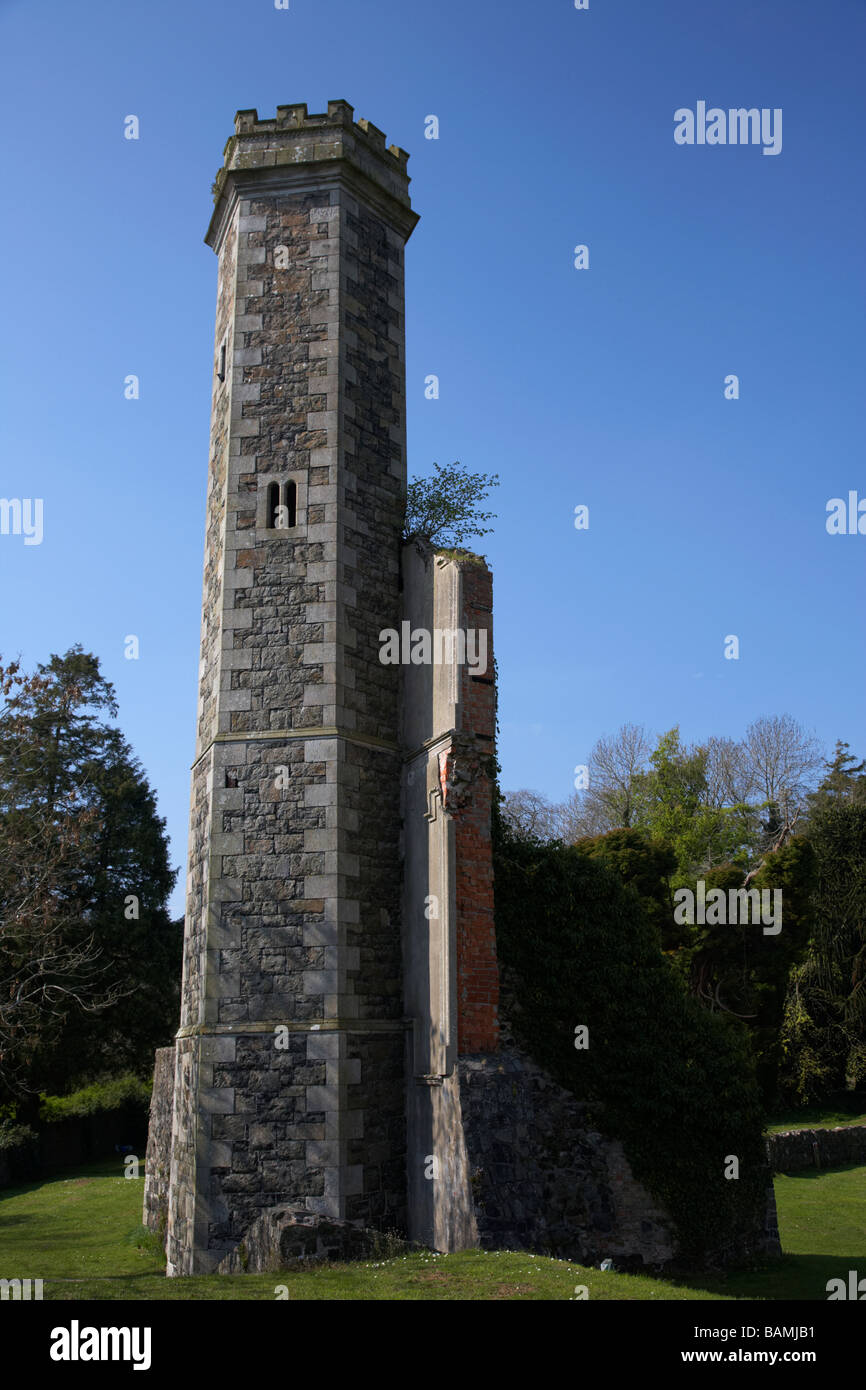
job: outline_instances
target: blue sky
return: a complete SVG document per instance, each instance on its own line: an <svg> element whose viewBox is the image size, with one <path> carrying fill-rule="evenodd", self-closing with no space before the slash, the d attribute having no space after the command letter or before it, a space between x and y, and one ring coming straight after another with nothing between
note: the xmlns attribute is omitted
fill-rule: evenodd
<svg viewBox="0 0 866 1390"><path fill-rule="evenodd" d="M864 192L866 5L862 0L734 0L725 6L645 0L544 0L540 3L291 0L287 12L264 0L65 4L0 1L5 216L0 221L5 319L0 376L3 497L44 498L43 543L0 534L1 651L33 665L77 642L96 653L118 692L121 725L154 785L183 870L194 732L217 259L202 241L211 211L210 187L237 110L305 101L313 112L342 97L410 152L413 203L422 218L407 248L407 376L410 474L458 459L475 471L499 472L496 531L480 544L494 568L503 783L564 798L596 738L630 720L660 731L678 722L685 738L740 733L757 715L790 712L830 745L840 736L865 755L864 536L828 536L826 501L865 488ZM711 106L783 109L782 153L766 157L759 146L676 146L675 109ZM126 374L140 375L141 399L124 400ZM138 115L141 140L123 140L123 120ZM590 269L574 270L575 245L589 245ZM124 660L125 635L139 636L140 660ZM723 659L726 635L740 637L740 660ZM589 530L574 530L574 507L590 506ZM427 374L440 376L440 399L424 399ZM739 375L740 399L723 398L727 374ZM440 139L423 138L427 115L439 116Z"/></svg>

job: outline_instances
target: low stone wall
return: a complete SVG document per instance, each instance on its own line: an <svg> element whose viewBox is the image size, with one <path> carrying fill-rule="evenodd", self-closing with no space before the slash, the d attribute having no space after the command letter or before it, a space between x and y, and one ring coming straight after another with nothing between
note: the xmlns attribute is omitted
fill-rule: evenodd
<svg viewBox="0 0 866 1390"><path fill-rule="evenodd" d="M831 1129L799 1129L767 1136L766 1143L768 1160L773 1171L785 1173L813 1167L825 1168L850 1164L866 1164L866 1125L838 1126Z"/></svg>
<svg viewBox="0 0 866 1390"><path fill-rule="evenodd" d="M462 1112L480 1242L485 1249L523 1249L594 1265L611 1257L619 1268L666 1265L675 1257L678 1245L671 1220L633 1176L621 1144L597 1133L587 1122L586 1107L516 1050L459 1058L458 1067Z"/></svg>
<svg viewBox="0 0 866 1390"><path fill-rule="evenodd" d="M175 1047L169 1047L156 1050L145 1164L143 1223L153 1231L164 1234L166 1228L171 1156L172 1109L175 1074Z"/></svg>

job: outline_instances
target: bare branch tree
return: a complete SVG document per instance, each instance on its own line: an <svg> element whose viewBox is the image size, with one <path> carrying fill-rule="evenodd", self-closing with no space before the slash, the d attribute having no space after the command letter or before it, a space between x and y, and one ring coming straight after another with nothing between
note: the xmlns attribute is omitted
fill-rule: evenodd
<svg viewBox="0 0 866 1390"><path fill-rule="evenodd" d="M748 758L744 742L725 737L710 736L706 741L707 758L705 771L708 804L716 809L748 804L756 793L753 774Z"/></svg>
<svg viewBox="0 0 866 1390"><path fill-rule="evenodd" d="M574 792L568 799L553 808L556 830L556 836L568 844L573 844L579 839L603 834L613 828L610 817L601 804L593 801L587 797L586 793Z"/></svg>
<svg viewBox="0 0 866 1390"><path fill-rule="evenodd" d="M558 808L540 793L526 788L504 793L501 814L504 820L516 834L522 837L546 840L555 838L557 831L557 816Z"/></svg>
<svg viewBox="0 0 866 1390"><path fill-rule="evenodd" d="M765 804L778 807L781 819L786 822L805 807L808 795L817 783L816 775L823 764L823 750L818 740L806 731L791 715L765 716L754 721L746 731L744 765L756 793Z"/></svg>
<svg viewBox="0 0 866 1390"><path fill-rule="evenodd" d="M584 808L588 823L602 827L589 833L599 833L603 830L631 826L634 822L636 785L640 774L646 770L653 745L650 737L643 726L625 724L613 735L600 738L591 751L587 765L589 785L584 797Z"/></svg>

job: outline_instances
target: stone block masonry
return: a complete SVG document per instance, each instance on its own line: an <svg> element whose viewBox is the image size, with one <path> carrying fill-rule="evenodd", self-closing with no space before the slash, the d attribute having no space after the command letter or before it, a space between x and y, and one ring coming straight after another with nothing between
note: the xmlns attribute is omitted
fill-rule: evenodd
<svg viewBox="0 0 866 1390"><path fill-rule="evenodd" d="M206 533L198 735L192 785L183 1010L177 1042L168 1237L169 1273L209 1272L230 1252L264 1208L292 1202L327 1218L399 1226L405 1223L404 1019L401 964L399 673L377 661L378 630L400 617L399 558L405 475L403 247L417 220L409 202L405 155L339 101L319 116L301 106L279 107L275 121L239 112L216 185L216 202L207 240L219 257L215 361ZM292 497L281 517L273 502Z"/></svg>

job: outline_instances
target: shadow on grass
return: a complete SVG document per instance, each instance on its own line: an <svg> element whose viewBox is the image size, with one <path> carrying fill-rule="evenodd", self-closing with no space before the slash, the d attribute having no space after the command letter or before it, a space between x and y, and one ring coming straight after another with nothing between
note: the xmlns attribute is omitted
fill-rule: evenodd
<svg viewBox="0 0 866 1390"><path fill-rule="evenodd" d="M92 1180L105 1177L124 1178L123 1162L118 1158L106 1158L95 1162L78 1165L74 1168L55 1170L42 1174L27 1181L0 1189L0 1204L6 1199L41 1190L46 1186L61 1183L69 1183L84 1179ZM144 1167L142 1163L138 1182L143 1177Z"/></svg>
<svg viewBox="0 0 866 1390"><path fill-rule="evenodd" d="M783 1177L790 1180L814 1181L830 1174L849 1172L853 1171L862 1166L856 1163L820 1168L812 1167L790 1171L779 1170L773 1176L778 1177Z"/></svg>
<svg viewBox="0 0 866 1390"><path fill-rule="evenodd" d="M675 1284L734 1299L820 1301L827 1300L827 1281L832 1278L842 1278L847 1283L848 1271L857 1266L857 1257L816 1254L785 1254L780 1259L768 1260L747 1270L733 1270L718 1276L697 1274L670 1280Z"/></svg>
<svg viewBox="0 0 866 1390"><path fill-rule="evenodd" d="M139 1273L132 1273L112 1275L52 1276L45 1277L44 1283L46 1288L54 1285L67 1286L81 1284L134 1284L141 1281L154 1280L164 1280L166 1276L164 1270L152 1270Z"/></svg>
<svg viewBox="0 0 866 1390"><path fill-rule="evenodd" d="M833 1170L808 1169L776 1177L781 1231L788 1252L779 1259L755 1259L749 1267L716 1274L696 1272L660 1276L664 1284L697 1295L764 1302L767 1322L772 1321L775 1300L825 1301L829 1279L842 1279L846 1286L851 1269L866 1276L866 1218L860 1192L866 1168L851 1165ZM46 1296L57 1300L142 1299L257 1299L274 1297L266 1280L227 1277L217 1285L208 1276L168 1281L163 1267L117 1273L48 1276L45 1280ZM0 1197L38 1190L53 1183L60 1191L90 1193L97 1206L110 1197L110 1222L106 1217L106 1234L117 1246L117 1257L103 1262L117 1268L125 1246L135 1245L143 1256L156 1253L147 1249L156 1238L141 1225L131 1226L130 1204L117 1202L115 1184L75 1188L79 1178L123 1178L118 1161L111 1158L0 1193ZM339 1272L304 1290L303 1299L417 1298L441 1286L432 1282L433 1269L409 1274L402 1291L388 1294L372 1272L362 1290L356 1281L344 1281ZM20 1227L25 1245L36 1221L46 1221L46 1214L10 1213L6 1219L0 1213L0 1231L5 1223L12 1244L14 1227ZM58 1232L52 1222L50 1244L62 1244L61 1266L67 1265L67 1246L76 1237ZM500 1294L488 1292L487 1297L512 1297L523 1285L502 1282ZM647 1296L638 1287L635 1293L624 1291L620 1297L672 1297L661 1286ZM74 1214L75 1204L63 1198L63 1212ZM474 1293L459 1291L446 1297L475 1297ZM102 1223L90 1221L89 1230L100 1229ZM522 1266L513 1277L522 1279Z"/></svg>
<svg viewBox="0 0 866 1390"><path fill-rule="evenodd" d="M697 1273L670 1281L729 1297L774 1300L825 1301L828 1280L841 1278L847 1284L849 1271L858 1270L866 1276L866 1202L856 1207L859 1196L849 1185L828 1187L826 1180L857 1172L866 1175L861 1165L852 1164L826 1169L806 1169L775 1176L791 1186L780 1208L781 1238L784 1252L781 1258L756 1260L752 1266L716 1275ZM814 1250L826 1240L830 1249ZM790 1197L795 1193L797 1197L792 1209ZM839 1254L839 1247L851 1253Z"/></svg>
<svg viewBox="0 0 866 1390"><path fill-rule="evenodd" d="M39 1190L50 1182L58 1180L55 1178L40 1178L27 1183L14 1186L7 1187L0 1190L0 1203L7 1199L16 1197Z"/></svg>

